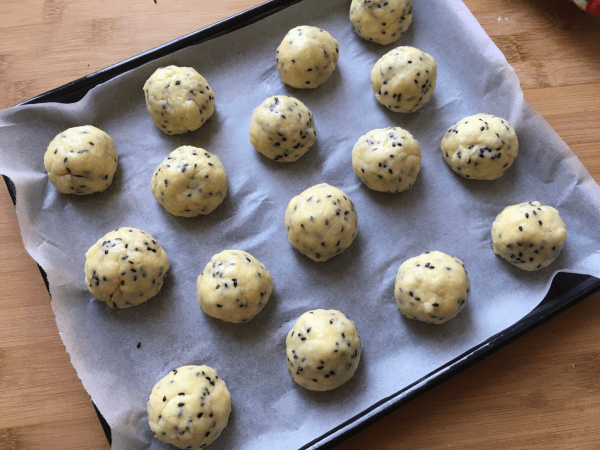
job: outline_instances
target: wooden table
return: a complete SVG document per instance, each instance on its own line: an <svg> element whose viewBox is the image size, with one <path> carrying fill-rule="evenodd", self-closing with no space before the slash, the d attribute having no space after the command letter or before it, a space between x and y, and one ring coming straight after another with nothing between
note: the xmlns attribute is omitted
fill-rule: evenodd
<svg viewBox="0 0 600 450"><path fill-rule="evenodd" d="M444 448L475 449L600 449L600 294L595 294L346 441L338 449L437 449ZM66 0L3 0L0 5L0 108L5 108L259 4L261 0L168 0L127 2L112 0L97 2ZM37 267L22 246L14 209L5 187L0 190L0 449L109 449L91 402L74 371L59 335L46 289ZM519 76L527 100L546 119L583 162L596 181L600 181L600 20L583 12L565 0L464 0L494 42L499 46Z"/></svg>

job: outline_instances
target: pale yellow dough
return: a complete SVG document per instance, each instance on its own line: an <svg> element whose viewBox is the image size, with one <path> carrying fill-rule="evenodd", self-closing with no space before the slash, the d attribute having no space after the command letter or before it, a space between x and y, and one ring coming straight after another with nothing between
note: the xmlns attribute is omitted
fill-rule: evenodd
<svg viewBox="0 0 600 450"><path fill-rule="evenodd" d="M206 366L188 365L172 370L153 387L147 405L147 411L149 426L157 439L181 449L202 449L214 442L221 434L227 425L231 410L231 396L225 382L221 379L213 368Z"/></svg>
<svg viewBox="0 0 600 450"><path fill-rule="evenodd" d="M134 228L122 227L108 233L97 241L86 253L86 260L84 269L86 285L91 293L98 299L104 301L110 308L129 308L145 302L156 295L160 290L170 266L167 254L152 236L144 231Z"/></svg>
<svg viewBox="0 0 600 450"><path fill-rule="evenodd" d="M412 22L412 14L413 0L352 0L350 7L350 19L357 34L363 39L383 45L387 45L397 41L404 32L406 32Z"/></svg>
<svg viewBox="0 0 600 450"><path fill-rule="evenodd" d="M338 188L323 183L311 187L296 196L289 202L285 214L285 224L290 244L303 254L316 261L325 261L334 256L339 254L349 247L357 234L357 215L352 201Z"/></svg>
<svg viewBox="0 0 600 450"><path fill-rule="evenodd" d="M249 131L251 143L256 150L268 158L280 162L294 162L306 153L316 140L316 128L311 111L300 101L294 98L282 95L275 95L264 100L254 111L251 118Z"/></svg>
<svg viewBox="0 0 600 450"><path fill-rule="evenodd" d="M335 69L339 56L339 46L337 40L324 30L313 26L299 26L290 30L285 36L276 51L276 63L278 72L282 81L292 87L304 89L315 89L327 81Z"/></svg>
<svg viewBox="0 0 600 450"><path fill-rule="evenodd" d="M375 94L376 99L383 105L394 112L409 113L417 111L431 99L436 85L437 75L437 64L432 56L416 48L408 46L400 46L383 55L376 63L371 72L371 86Z"/></svg>
<svg viewBox="0 0 600 450"><path fill-rule="evenodd" d="M399 127L388 127L390 128L372 130L359 138L352 151L352 164L354 172L368 188L377 191L395 193L405 191L413 185L420 170L421 152L419 144L412 134Z"/></svg>
<svg viewBox="0 0 600 450"><path fill-rule="evenodd" d="M555 208L548 206L543 206L536 201L517 204L506 207L495 219L492 225L491 233L494 252L515 266L524 270L531 271L539 270L551 264L560 253L567 238L566 226L559 213Z"/></svg>
<svg viewBox="0 0 600 450"><path fill-rule="evenodd" d="M463 309L470 294L470 281L463 263L457 258L438 251L431 251L407 260L400 265L395 282L395 293L396 303L401 313L407 318L435 324L442 324L453 318Z"/></svg>
<svg viewBox="0 0 600 450"><path fill-rule="evenodd" d="M103 131L91 125L86 125L67 129L55 137L50 143L44 156L44 165L51 183L63 193L70 194L85 195L104 191L112 182L118 163L118 155L112 138Z"/></svg>
<svg viewBox="0 0 600 450"><path fill-rule="evenodd" d="M170 213L177 216L190 217L209 214L217 208L223 201L227 193L227 178L224 166L218 157L201 148L190 146L182 146L170 153L157 167L151 180L151 191L158 202Z"/></svg>
<svg viewBox="0 0 600 450"><path fill-rule="evenodd" d="M143 87L145 95L146 105L154 123L160 130L169 135L176 135L194 131L202 126L212 115L214 111L215 94L204 77L191 67L179 67L172 65L157 69L148 79Z"/></svg>
<svg viewBox="0 0 600 450"><path fill-rule="evenodd" d="M443 158L453 171L466 178L481 180L494 180L503 175L511 166L517 156L519 147L517 135L511 125L504 119L488 114L477 114L462 119L450 127L442 139L441 148Z"/></svg>
<svg viewBox="0 0 600 450"><path fill-rule="evenodd" d="M220 319L226 322L238 323L247 322L256 316L266 304L273 290L273 281L270 271L254 257L248 253L240 250L224 250L211 258L197 280L197 296L198 302L203 311L210 316Z"/></svg>
<svg viewBox="0 0 600 450"><path fill-rule="evenodd" d="M316 309L305 313L299 317L286 337L286 346L287 368L295 382L308 389L316 391L325 391L337 388L347 382L354 374L359 364L362 350L362 342L354 322L337 310Z"/></svg>

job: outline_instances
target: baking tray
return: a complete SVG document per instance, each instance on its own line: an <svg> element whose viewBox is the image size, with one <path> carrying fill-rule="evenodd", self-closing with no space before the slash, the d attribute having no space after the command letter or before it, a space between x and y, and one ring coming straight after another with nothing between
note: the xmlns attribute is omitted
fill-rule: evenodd
<svg viewBox="0 0 600 450"><path fill-rule="evenodd" d="M472 348L411 384L365 409L350 419L303 446L302 449L315 448L322 449L331 448L395 410L496 351L557 314L600 290L600 279L590 276L563 272L559 272L554 278L546 297L536 308L515 324ZM29 105L49 102L72 103L82 99L89 90L102 83L144 64L196 44L202 43L254 23L303 0L271 0L258 6L158 47L20 103L19 105ZM111 441L111 430L97 408L96 410L109 442ZM4 176L5 180L14 203L17 195L14 186L9 178ZM47 286L48 282L41 266L40 271Z"/></svg>
<svg viewBox="0 0 600 450"><path fill-rule="evenodd" d="M502 348L527 332L542 324L556 315L590 296L600 290L600 279L586 275L561 272L554 277L545 299L531 312L515 324L490 338L406 387L379 401L344 423L302 447L298 450L313 449L331 449L406 404ZM112 441L110 427L94 404L95 410L109 443ZM16 193L13 182L7 177L3 176L13 202L16 202ZM35 98L45 97L49 100L41 100L37 102L51 101L53 92L61 93L62 87ZM37 265L48 289L47 277L43 269ZM76 84L75 82L65 86L70 88ZM31 100L22 103L27 105Z"/></svg>

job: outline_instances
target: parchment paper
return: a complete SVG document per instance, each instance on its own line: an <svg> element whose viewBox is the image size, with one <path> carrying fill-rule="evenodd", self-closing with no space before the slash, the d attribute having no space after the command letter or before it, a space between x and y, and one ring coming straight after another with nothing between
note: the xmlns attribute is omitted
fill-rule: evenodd
<svg viewBox="0 0 600 450"><path fill-rule="evenodd" d="M206 364L215 368L231 390L233 410L228 427L211 449L296 449L518 321L542 300L556 271L561 270L600 276L600 189L579 161L541 117L524 100L515 73L460 0L415 0L413 24L395 45L383 47L359 39L348 19L349 0L306 0L255 24L148 64L93 89L82 101L72 105L46 104L11 108L0 113L1 171L16 183L18 219L26 249L48 274L53 307L62 338L83 384L112 428L113 450L161 449L167 447L154 438L147 424L146 403L153 385L171 369L188 364ZM122 225L140 228L152 234L169 254L171 269L162 293L139 307L113 311L86 291L83 272L85 251L105 233ZM363 357L355 377L337 391L312 393L294 384L285 367L285 336L300 313L317 308L337 308L355 321L364 345ZM403 260L432 249L455 255L465 263L472 283L472 295L465 309L455 319L439 327L403 319L396 308L393 292L396 271ZM196 302L196 278L212 255L229 247L249 251L271 270L275 283L274 293L263 311L248 324L227 324L204 315ZM324 263L316 263L295 251L288 243L282 216L290 198L320 181L339 187L354 201L359 220L359 236L346 252ZM187 220L171 216L154 200L149 187L154 168L176 147L186 144L198 146L218 155L227 170L229 191L224 203L211 215ZM43 154L52 138L67 127L94 124L113 137L121 159L113 185L103 194L80 197L61 195L49 182L43 166ZM531 274L515 268L493 254L490 233L493 218L506 206L533 199L559 209L570 234L561 256L549 267ZM488 182L462 179L448 168L438 146L447 128L462 117L486 111L508 120L517 131L521 150L512 168L499 180ZM199 131L177 137L164 136L153 124L145 108L142 85L157 67L169 64L194 67L207 78L216 94L216 113ZM370 192L351 171L351 149L358 138L370 129L400 125L417 137L424 155L416 185L398 195ZM282 164L265 159L251 147L247 133L251 113L267 96L284 93L298 98L312 110L318 131L318 143L296 163ZM439 75L433 99L415 114L393 114L376 102L370 86L369 72L378 58L397 45L414 45L435 57ZM275 49L289 28L306 23L327 29L340 43L339 67L325 85L311 92L284 87L275 69Z"/></svg>

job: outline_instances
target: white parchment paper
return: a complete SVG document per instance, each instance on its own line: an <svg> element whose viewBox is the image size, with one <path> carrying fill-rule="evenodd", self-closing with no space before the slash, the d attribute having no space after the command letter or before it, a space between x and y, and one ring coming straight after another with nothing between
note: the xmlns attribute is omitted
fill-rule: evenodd
<svg viewBox="0 0 600 450"><path fill-rule="evenodd" d="M305 0L258 23L146 65L95 88L76 105L46 104L11 108L0 113L1 171L17 184L17 213L26 249L48 274L53 307L62 338L83 384L112 428L113 450L167 449L153 436L147 424L146 403L153 385L172 368L189 364L206 364L216 369L232 391L233 410L228 427L211 449L292 449L300 447L518 321L543 299L554 273L560 270L600 276L600 188L546 122L525 102L515 73L460 0L415 0L413 24L395 45L383 47L359 39L348 19L349 0ZM168 253L172 266L162 293L139 307L114 311L92 297L84 285L84 252L105 233L121 226L139 227L153 235ZM312 393L294 384L285 367L285 334L301 313L316 308L337 308L355 321L364 343L363 359L353 379L334 392ZM433 326L403 319L396 308L393 292L395 275L402 260L430 250L441 250L464 261L472 282L472 295L463 313L443 326ZM212 255L229 247L249 251L272 271L275 291L264 310L248 324L226 324L204 315L196 302L196 278ZM282 217L290 198L320 181L339 187L355 202L360 233L345 254L318 264L296 252L288 243ZM227 170L229 191L224 203L211 215L192 219L170 217L154 199L149 188L153 170L170 151L183 144L198 146L218 155ZM42 157L51 139L66 128L87 124L97 126L113 137L120 157L115 181L105 193L85 197L63 196L48 182ZM570 234L561 256L547 269L532 273L518 270L493 254L490 233L492 220L505 206L534 199L559 209ZM485 111L507 119L516 128L521 150L513 167L500 179L489 182L462 179L447 167L438 146L447 128L462 117ZM165 136L153 124L145 108L142 85L157 67L169 64L194 67L207 78L216 95L216 114L198 131L178 137ZM370 129L400 125L418 138L423 154L421 172L413 188L395 196L369 191L351 171L351 150L356 140ZM268 96L277 94L296 96L312 110L318 131L317 144L295 164L281 164L265 159L251 147L247 133L251 112ZM393 114L375 101L368 74L378 58L396 45L412 45L434 56L438 66L438 83L431 102L414 114ZM275 50L289 28L307 24L326 28L340 43L339 67L325 85L312 91L290 89L281 83L275 67Z"/></svg>

